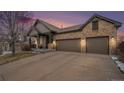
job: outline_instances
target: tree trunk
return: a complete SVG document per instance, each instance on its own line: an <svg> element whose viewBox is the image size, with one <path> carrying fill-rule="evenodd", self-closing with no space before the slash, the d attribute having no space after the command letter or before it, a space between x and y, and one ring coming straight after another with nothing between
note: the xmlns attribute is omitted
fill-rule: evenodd
<svg viewBox="0 0 124 93"><path fill-rule="evenodd" d="M12 55L15 55L15 41L14 38L15 40L14 36L15 38L14 33L12 30Z"/></svg>
<svg viewBox="0 0 124 93"><path fill-rule="evenodd" d="M15 55L15 43L16 42L12 41L12 55Z"/></svg>
<svg viewBox="0 0 124 93"><path fill-rule="evenodd" d="M31 37L29 37L29 42L30 48L32 48Z"/></svg>

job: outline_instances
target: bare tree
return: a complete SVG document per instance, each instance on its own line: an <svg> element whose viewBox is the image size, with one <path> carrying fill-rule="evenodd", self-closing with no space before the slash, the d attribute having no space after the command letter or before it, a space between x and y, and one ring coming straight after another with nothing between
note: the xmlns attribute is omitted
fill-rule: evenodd
<svg viewBox="0 0 124 93"><path fill-rule="evenodd" d="M0 14L0 30L3 31L7 31L10 38L10 40L12 51L13 56L15 53L15 43L17 40L17 38L19 34L20 30L24 30L24 26L20 25L20 23L19 22L26 17L27 17L27 18L31 16L31 13L24 11L1 11Z"/></svg>

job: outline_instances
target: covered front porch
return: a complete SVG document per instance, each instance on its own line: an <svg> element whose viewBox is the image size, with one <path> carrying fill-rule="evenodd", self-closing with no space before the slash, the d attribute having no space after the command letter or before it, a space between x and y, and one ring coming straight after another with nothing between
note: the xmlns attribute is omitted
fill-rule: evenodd
<svg viewBox="0 0 124 93"><path fill-rule="evenodd" d="M28 34L30 47L32 48L45 49L55 49L56 47L55 43L54 42L54 36L59 29L56 27L52 25L47 23L47 22L40 20L36 20L34 24L29 31Z"/></svg>
<svg viewBox="0 0 124 93"><path fill-rule="evenodd" d="M53 34L55 33L50 32L48 33L42 33L41 35L41 33L30 35L29 36L29 43L31 48L45 49L54 49L55 47L55 45L53 43Z"/></svg>

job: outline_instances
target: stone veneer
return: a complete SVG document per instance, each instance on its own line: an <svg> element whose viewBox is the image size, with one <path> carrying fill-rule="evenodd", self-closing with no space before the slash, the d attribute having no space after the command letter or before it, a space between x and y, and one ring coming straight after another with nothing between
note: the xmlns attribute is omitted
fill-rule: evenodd
<svg viewBox="0 0 124 93"><path fill-rule="evenodd" d="M93 31L92 28L92 22L88 23L82 30L82 31L65 33L57 34L54 36L54 40L63 39L67 39L80 38L84 40L86 40L87 37L92 37L105 36L109 36L109 54L114 54L116 52L117 40L117 29L114 25L114 24L108 22L100 19L98 19L98 24L99 24L98 28L100 28L96 31ZM86 52L86 46L87 45L83 46L81 50L83 51L81 52Z"/></svg>

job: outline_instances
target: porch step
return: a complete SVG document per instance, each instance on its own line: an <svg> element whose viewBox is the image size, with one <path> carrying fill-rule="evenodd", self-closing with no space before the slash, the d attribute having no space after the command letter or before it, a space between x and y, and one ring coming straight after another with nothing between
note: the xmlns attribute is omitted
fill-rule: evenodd
<svg viewBox="0 0 124 93"><path fill-rule="evenodd" d="M44 53L53 51L57 51L54 49L39 49L33 48L32 51L32 53Z"/></svg>

